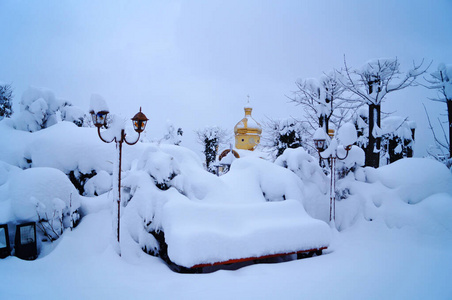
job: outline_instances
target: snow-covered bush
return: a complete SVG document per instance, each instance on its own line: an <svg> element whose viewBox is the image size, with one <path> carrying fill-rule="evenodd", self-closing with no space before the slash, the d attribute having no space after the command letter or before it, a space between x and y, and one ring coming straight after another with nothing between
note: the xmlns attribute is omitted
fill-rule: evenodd
<svg viewBox="0 0 452 300"><path fill-rule="evenodd" d="M166 126L166 133L161 141L161 142L169 144L178 145L180 145L182 136L183 136L183 131L180 127L176 129L176 128L173 123L168 120Z"/></svg>
<svg viewBox="0 0 452 300"><path fill-rule="evenodd" d="M290 148L297 148L306 145L306 141L302 140L304 136L309 136L308 131L305 127L302 122L299 121L292 118L293 119L270 120L265 123L265 127L263 141L264 141L263 146L269 149L272 153L275 158L279 157L283 153L285 149Z"/></svg>
<svg viewBox="0 0 452 300"><path fill-rule="evenodd" d="M415 122L399 116L389 116L381 120L381 127L375 127L374 132L381 140L381 145L380 158L385 158L381 160L380 165L391 163L399 159L413 156L414 137L414 133L416 126ZM357 145L366 151L368 144L368 112L361 107L354 116L354 122L358 135Z"/></svg>
<svg viewBox="0 0 452 300"><path fill-rule="evenodd" d="M1 199L1 207L10 214L3 214L0 222L13 223L17 223L30 221L37 222L37 226L41 235L52 241L57 239L63 232L65 228L74 228L80 219L79 209L80 205L80 200L77 192L64 173L56 169L50 168L35 168L24 170L10 170L8 179L1 188L3 191ZM5 163L2 168L5 169Z"/></svg>
<svg viewBox="0 0 452 300"><path fill-rule="evenodd" d="M362 218L368 221L378 221L383 222L389 227L418 226L437 226L443 220L435 220L435 216L448 215L441 212L441 204L436 201L445 197L435 197L445 193L452 197L452 174L444 165L432 159L412 158L397 160L392 164L375 169L370 167L365 168L360 180L345 180L341 183L347 186L351 193L347 199L336 202L336 225L341 230L349 227ZM444 208L450 208L452 205L445 205Z"/></svg>
<svg viewBox="0 0 452 300"><path fill-rule="evenodd" d="M382 120L382 152L381 156L386 158L387 163L392 163L399 159L413 156L414 134L416 126L415 122L396 116L391 116Z"/></svg>
<svg viewBox="0 0 452 300"><path fill-rule="evenodd" d="M318 160L312 156L302 147L295 149L286 149L282 155L276 159L275 164L288 169L295 173L302 180L304 196L303 203L306 210L312 217L324 220L327 220L328 204L327 195L329 180L319 165Z"/></svg>
<svg viewBox="0 0 452 300"><path fill-rule="evenodd" d="M197 137L198 137L198 141L204 148L203 152L205 156L206 168L210 173L215 173L215 169L213 163L215 162L218 151L219 144L225 143L228 138L228 135L226 131L217 126L207 127L196 131Z"/></svg>
<svg viewBox="0 0 452 300"><path fill-rule="evenodd" d="M147 148L142 155L137 164L137 171L145 171L151 177L154 182L155 186L162 190L167 190L171 185L171 180L175 177L180 173L177 163L174 158L170 155L162 151L156 146L152 145Z"/></svg>
<svg viewBox="0 0 452 300"><path fill-rule="evenodd" d="M86 122L91 119L83 110L78 107L74 106L68 102L65 102L59 109L59 110L61 114L61 120L71 122L75 124L79 127L88 127L90 123Z"/></svg>
<svg viewBox="0 0 452 300"><path fill-rule="evenodd" d="M61 99L57 99L52 91L42 88L30 87L24 92L20 101L20 112L14 117L14 127L19 130L33 132L52 126L60 121L65 120L75 123L79 127L83 126L86 116L84 112L70 103Z"/></svg>
<svg viewBox="0 0 452 300"><path fill-rule="evenodd" d="M112 189L112 180L110 174L103 170L102 169L99 173L92 177L87 180L83 186L84 190L84 195L89 196L97 196L105 193Z"/></svg>
<svg viewBox="0 0 452 300"><path fill-rule="evenodd" d="M60 100L57 100L53 92L49 90L45 89L30 87L24 92L20 101L20 111L16 119L16 129L32 132L48 127L57 123L57 117L56 112L62 104Z"/></svg>
<svg viewBox="0 0 452 300"><path fill-rule="evenodd" d="M160 246L164 245L163 236L161 232L161 211L163 206L169 199L180 198L184 198L188 195L193 195L191 189L191 185L186 183L187 180L196 174L201 177L207 175L216 178L212 174L205 172L199 159L194 153L185 148L173 145L158 145L148 144L144 149L138 160L133 163L130 171L124 173L122 182L123 190L123 194L124 218L127 224L128 231L134 241L146 252L155 255L159 255Z"/></svg>
<svg viewBox="0 0 452 300"><path fill-rule="evenodd" d="M12 97L13 97L11 85L0 82L0 121L4 118L9 118L13 114L12 105Z"/></svg>

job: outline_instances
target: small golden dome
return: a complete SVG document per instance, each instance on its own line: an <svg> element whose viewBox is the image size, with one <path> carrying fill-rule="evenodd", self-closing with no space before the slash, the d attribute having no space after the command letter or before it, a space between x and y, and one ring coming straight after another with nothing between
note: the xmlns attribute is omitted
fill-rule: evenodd
<svg viewBox="0 0 452 300"><path fill-rule="evenodd" d="M262 128L260 124L255 120L253 119L251 115L252 109L251 107L245 107L244 109L245 113L245 117L235 125L234 130L235 135L240 134L248 134L246 133L256 134L260 135L262 132Z"/></svg>
<svg viewBox="0 0 452 300"><path fill-rule="evenodd" d="M235 140L235 147L238 149L250 150L253 151L257 146L260 142L260 136L262 132L262 128L260 124L255 120L251 117L252 108L248 106L244 107L245 113L245 117L241 121L236 124L234 128Z"/></svg>

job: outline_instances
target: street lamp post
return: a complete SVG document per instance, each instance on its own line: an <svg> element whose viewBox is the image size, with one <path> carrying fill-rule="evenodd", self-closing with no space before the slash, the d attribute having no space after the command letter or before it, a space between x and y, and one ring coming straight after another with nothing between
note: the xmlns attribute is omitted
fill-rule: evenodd
<svg viewBox="0 0 452 300"><path fill-rule="evenodd" d="M331 171L330 174L330 187L329 191L330 201L329 222L335 222L335 217L336 211L335 207L336 197L335 189L336 183L336 159L343 160L347 158L352 146L352 143L344 147L345 151L346 151L345 156L342 157L338 155L338 142L336 138L332 139L329 146L327 147L326 139L328 138L323 128L319 128L314 134L313 139L316 147L319 154L320 159L328 159L330 164ZM331 129L330 138L333 138L335 132Z"/></svg>
<svg viewBox="0 0 452 300"><path fill-rule="evenodd" d="M119 136L116 135L112 138L108 140L103 137L101 131L100 132L101 127L106 125L107 117L109 111L105 109L99 111L91 110L90 112L94 124L97 128L98 134L100 138L103 142L108 143L115 142L117 151L118 163L118 167L113 169L113 178L117 180L117 187L113 188L114 193L114 197L117 202L117 218L116 231L115 229L118 245L119 256L121 255L119 247L120 239L120 215L121 193L121 175L122 153L122 146L123 142L129 145L135 145L139 140L141 132L143 132L146 126L148 119L141 111L141 106L140 111L131 119L133 124L134 130L138 133L138 137L133 141L127 141L127 135L122 128Z"/></svg>

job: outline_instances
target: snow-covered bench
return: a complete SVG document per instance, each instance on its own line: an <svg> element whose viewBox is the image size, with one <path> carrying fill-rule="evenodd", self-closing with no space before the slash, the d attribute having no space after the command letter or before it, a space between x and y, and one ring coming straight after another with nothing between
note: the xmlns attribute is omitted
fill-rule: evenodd
<svg viewBox="0 0 452 300"><path fill-rule="evenodd" d="M208 203L189 201L170 201L164 205L162 225L167 246L167 259L176 265L185 268L197 268L221 264L225 264L298 253L319 253L328 247L330 240L330 228L326 223L309 217L300 202L292 200L277 202L265 202L240 204Z"/></svg>

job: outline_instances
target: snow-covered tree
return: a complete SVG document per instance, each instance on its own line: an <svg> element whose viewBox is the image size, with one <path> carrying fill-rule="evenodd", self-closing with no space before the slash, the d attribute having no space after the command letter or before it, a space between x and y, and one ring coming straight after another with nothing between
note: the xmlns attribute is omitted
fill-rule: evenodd
<svg viewBox="0 0 452 300"><path fill-rule="evenodd" d="M12 99L13 97L11 85L7 84L4 84L0 83L0 121L4 118L9 118L12 114L13 113L12 106Z"/></svg>
<svg viewBox="0 0 452 300"><path fill-rule="evenodd" d="M440 140L436 135L434 131L435 139L438 146L448 152L448 159L452 158L452 145L451 141L452 137L452 64L448 64L440 63L436 71L430 74L430 78L426 80L430 83L429 88L437 90L438 96L432 100L444 103L446 103L447 107L448 125L448 138L445 133L445 140ZM444 131L444 129L441 122L440 122L442 130Z"/></svg>
<svg viewBox="0 0 452 300"><path fill-rule="evenodd" d="M57 122L66 120L74 123L79 127L83 126L86 119L86 114L80 109L74 106L67 101L56 98L53 92L47 89L30 87L23 93L20 103L20 111L16 118L15 125L16 129L28 131L32 132L40 130L56 124Z"/></svg>
<svg viewBox="0 0 452 300"><path fill-rule="evenodd" d="M415 135L415 130L416 126L415 122L396 116L391 116L382 120L382 150L381 157L386 157L387 163L392 163L402 158L411 157L413 156L413 150Z"/></svg>
<svg viewBox="0 0 452 300"><path fill-rule="evenodd" d="M302 146L306 146L303 136L309 136L308 131L305 124L295 119L291 118L292 119L288 119L274 120L270 119L264 123L265 129L264 131L263 144L264 147L270 149L275 158L279 157L288 148L297 148Z"/></svg>
<svg viewBox="0 0 452 300"><path fill-rule="evenodd" d="M346 61L344 60L345 67L344 71L345 80L341 80L343 87L356 97L350 101L361 103L368 106L368 142L366 150L366 166L379 167L380 161L381 139L381 105L387 94L406 88L415 84L415 79L426 71L428 67L424 67L423 61L418 65L414 64L412 69L403 74L400 69L400 64L397 58L393 59L388 59L380 58L369 61L359 69L350 69L347 65Z"/></svg>
<svg viewBox="0 0 452 300"><path fill-rule="evenodd" d="M331 71L321 76L319 80L314 78L299 80L296 83L298 89L290 99L298 105L302 105L303 109L305 113L305 117L309 122L313 130L320 128L324 128L327 133L331 122L337 123L337 121L342 119L341 117L340 110L344 108L345 102L340 101L340 97L344 90L343 86L339 83L339 73Z"/></svg>
<svg viewBox="0 0 452 300"><path fill-rule="evenodd" d="M61 120L66 121L72 122L78 126L79 127L88 127L87 120L91 120L91 117L81 109L77 106L73 106L72 103L68 102L69 101L64 101L58 110L60 114L61 118Z"/></svg>
<svg viewBox="0 0 452 300"><path fill-rule="evenodd" d="M183 135L183 131L180 127L176 129L176 128L173 123L172 123L169 121L167 121L167 127L166 125L167 132L164 136L162 140L162 142L176 145L180 146L182 135Z"/></svg>
<svg viewBox="0 0 452 300"><path fill-rule="evenodd" d="M219 145L226 142L228 137L227 131L217 126L212 127L206 127L202 129L197 130L196 133L198 138L198 142L204 147L203 153L205 154L206 162L206 169L210 172L214 173L213 164L215 162L218 149Z"/></svg>
<svg viewBox="0 0 452 300"><path fill-rule="evenodd" d="M387 116L381 120L381 149L379 154L380 159L384 159L381 164L388 164L396 161L401 158L413 156L413 150L415 135L415 130L416 126L415 122L407 120L409 119L398 116ZM363 107L354 113L353 120L357 133L358 138L356 144L365 151L367 150L369 139L368 111Z"/></svg>

